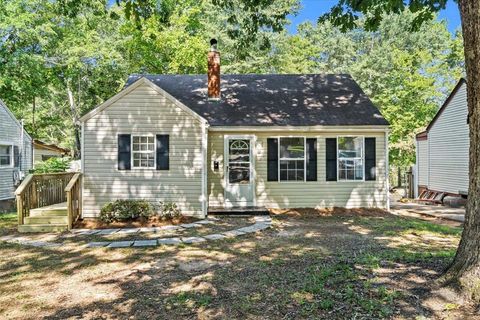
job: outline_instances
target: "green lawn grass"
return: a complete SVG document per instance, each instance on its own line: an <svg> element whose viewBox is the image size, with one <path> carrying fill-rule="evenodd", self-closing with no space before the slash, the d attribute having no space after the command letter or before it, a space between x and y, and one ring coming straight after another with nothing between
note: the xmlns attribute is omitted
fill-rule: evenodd
<svg viewBox="0 0 480 320"><path fill-rule="evenodd" d="M15 212L10 212L12 213L8 213L0 214L0 230L3 229L11 229L16 227L17 225L17 213Z"/></svg>

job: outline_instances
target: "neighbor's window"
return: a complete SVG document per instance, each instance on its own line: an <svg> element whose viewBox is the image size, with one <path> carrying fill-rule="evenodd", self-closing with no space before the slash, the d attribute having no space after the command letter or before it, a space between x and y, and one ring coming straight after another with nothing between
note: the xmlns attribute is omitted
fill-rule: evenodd
<svg viewBox="0 0 480 320"><path fill-rule="evenodd" d="M280 138L279 143L280 147L279 150L279 163L280 181L305 181L305 137L289 137L287 138Z"/></svg>
<svg viewBox="0 0 480 320"><path fill-rule="evenodd" d="M337 149L338 151L338 180L351 180L353 181L358 180L363 180L364 172L363 150L364 146L364 137L338 137L337 141L338 141Z"/></svg>
<svg viewBox="0 0 480 320"><path fill-rule="evenodd" d="M132 141L132 148L133 168L155 168L155 137L151 136L133 136Z"/></svg>
<svg viewBox="0 0 480 320"><path fill-rule="evenodd" d="M0 145L0 166L11 166L12 162L12 146L8 145Z"/></svg>

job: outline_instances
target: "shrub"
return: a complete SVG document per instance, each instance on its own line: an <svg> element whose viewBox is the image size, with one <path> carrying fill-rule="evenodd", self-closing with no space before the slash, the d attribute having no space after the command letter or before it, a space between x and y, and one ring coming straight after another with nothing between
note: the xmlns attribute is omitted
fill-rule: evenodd
<svg viewBox="0 0 480 320"><path fill-rule="evenodd" d="M115 221L119 221L132 220L140 218L148 218L154 214L153 206L145 200L117 200L110 203L105 204L102 208L100 214L100 220L106 223L110 223Z"/></svg>
<svg viewBox="0 0 480 320"><path fill-rule="evenodd" d="M40 162L36 164L35 163L35 168L33 169L33 173L50 173L65 172L70 166L71 159L68 157L60 158L56 157L52 157L45 161Z"/></svg>
<svg viewBox="0 0 480 320"><path fill-rule="evenodd" d="M163 219L171 219L178 218L181 216L181 212L176 203L172 202L159 202L158 208L160 211L160 217Z"/></svg>

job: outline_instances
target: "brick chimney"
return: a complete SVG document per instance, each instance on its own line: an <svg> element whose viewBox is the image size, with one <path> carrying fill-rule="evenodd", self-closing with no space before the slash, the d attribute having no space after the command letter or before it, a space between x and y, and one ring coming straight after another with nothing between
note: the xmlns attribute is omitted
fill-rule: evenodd
<svg viewBox="0 0 480 320"><path fill-rule="evenodd" d="M220 54L217 50L217 39L211 39L210 41L211 47L208 53L208 100L220 100Z"/></svg>

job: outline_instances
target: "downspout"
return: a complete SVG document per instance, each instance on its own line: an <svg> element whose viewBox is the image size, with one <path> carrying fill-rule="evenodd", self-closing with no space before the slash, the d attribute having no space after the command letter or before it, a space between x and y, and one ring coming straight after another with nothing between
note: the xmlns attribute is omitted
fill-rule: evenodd
<svg viewBox="0 0 480 320"><path fill-rule="evenodd" d="M385 131L385 155L386 153L385 160L386 166L385 170L386 188L386 201L387 211L390 211L390 197L389 192L390 188L389 183L389 137L389 130L388 127Z"/></svg>
<svg viewBox="0 0 480 320"><path fill-rule="evenodd" d="M24 145L24 121L25 120L21 119L21 136L20 134L21 140L21 148L19 154L19 171L22 172L22 163L23 159Z"/></svg>
<svg viewBox="0 0 480 320"><path fill-rule="evenodd" d="M202 183L201 190L201 195L200 202L201 200L202 213L204 218L206 217L208 212L207 193L207 185L208 165L207 156L208 134L208 129L209 125L204 121L202 121L201 131L202 137L202 173L201 178L202 176L201 183Z"/></svg>

